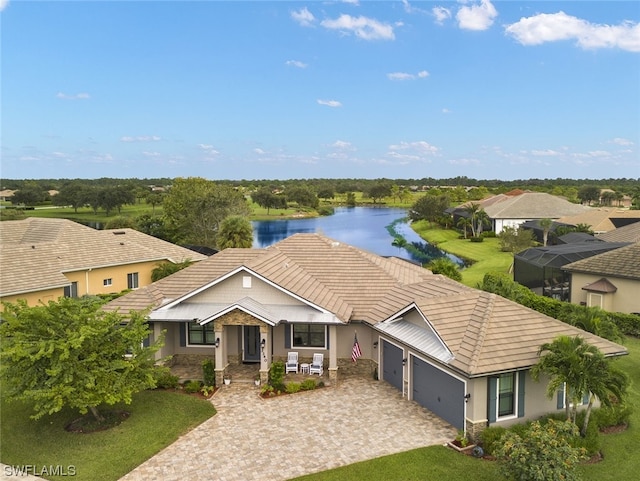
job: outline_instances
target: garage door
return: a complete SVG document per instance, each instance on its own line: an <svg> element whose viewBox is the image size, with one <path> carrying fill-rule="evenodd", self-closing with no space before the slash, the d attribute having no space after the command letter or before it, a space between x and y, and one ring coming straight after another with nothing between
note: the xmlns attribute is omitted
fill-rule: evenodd
<svg viewBox="0 0 640 481"><path fill-rule="evenodd" d="M402 349L388 342L383 340L383 379L401 391L403 390L403 364L402 366L403 353Z"/></svg>
<svg viewBox="0 0 640 481"><path fill-rule="evenodd" d="M464 402L465 388L464 383L416 357L412 357L412 384L413 400L448 422L458 429L464 429Z"/></svg>

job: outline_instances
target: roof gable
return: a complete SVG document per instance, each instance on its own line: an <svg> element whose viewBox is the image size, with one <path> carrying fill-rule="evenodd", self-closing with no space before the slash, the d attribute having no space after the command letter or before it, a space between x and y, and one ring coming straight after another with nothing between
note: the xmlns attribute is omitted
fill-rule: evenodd
<svg viewBox="0 0 640 481"><path fill-rule="evenodd" d="M573 272L578 272L608 276L612 277L625 278L640 280L640 242L634 244L619 248L568 264L563 269Z"/></svg>

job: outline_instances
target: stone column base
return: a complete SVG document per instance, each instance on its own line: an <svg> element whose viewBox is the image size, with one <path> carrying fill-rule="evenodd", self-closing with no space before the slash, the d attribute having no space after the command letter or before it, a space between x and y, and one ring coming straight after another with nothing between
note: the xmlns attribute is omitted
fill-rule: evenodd
<svg viewBox="0 0 640 481"><path fill-rule="evenodd" d="M338 368L330 368L328 369L329 375L329 379L332 384L337 384L338 378Z"/></svg>
<svg viewBox="0 0 640 481"><path fill-rule="evenodd" d="M215 378L216 386L219 387L223 385L224 383L224 369L215 369Z"/></svg>

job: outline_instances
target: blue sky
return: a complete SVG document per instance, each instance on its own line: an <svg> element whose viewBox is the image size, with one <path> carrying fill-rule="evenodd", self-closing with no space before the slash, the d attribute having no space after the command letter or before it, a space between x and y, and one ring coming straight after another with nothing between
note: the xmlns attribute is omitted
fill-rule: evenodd
<svg viewBox="0 0 640 481"><path fill-rule="evenodd" d="M640 177L640 4L635 1L458 1L307 1L303 2L187 1L42 1L0 0L2 178L64 178L201 176L211 179L361 178L409 178L466 176L481 179Z"/></svg>

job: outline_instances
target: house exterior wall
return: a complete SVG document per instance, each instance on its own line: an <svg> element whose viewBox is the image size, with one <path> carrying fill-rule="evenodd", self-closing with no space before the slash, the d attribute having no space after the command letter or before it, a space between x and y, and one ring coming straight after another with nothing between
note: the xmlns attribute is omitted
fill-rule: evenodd
<svg viewBox="0 0 640 481"><path fill-rule="evenodd" d="M122 265L99 268L93 268L63 273L71 282L78 282L78 296L115 293L128 289L128 280L127 275L130 273L138 273L138 288L151 284L151 275L152 271L159 263L155 261L145 262ZM111 285L105 285L104 282L107 279L111 279Z"/></svg>
<svg viewBox="0 0 640 481"><path fill-rule="evenodd" d="M505 227L512 227L517 229L520 225L527 221L533 219L503 219L497 218L492 220L494 228L496 234L500 234Z"/></svg>
<svg viewBox="0 0 640 481"><path fill-rule="evenodd" d="M601 295L602 305L598 301L601 299L597 296L589 296L589 292L582 289L583 286L597 281L603 277L602 275L571 272L571 303L578 304L584 303L588 306L595 306L600 307L610 312L635 313L640 312L640 298L637 293L640 292L640 281L631 279L616 278L607 275L608 280L617 287L617 291L613 293L592 293Z"/></svg>
<svg viewBox="0 0 640 481"><path fill-rule="evenodd" d="M36 306L41 302L46 303L50 301L55 301L60 297L64 296L64 288L55 288L53 289L45 289L33 292L15 295L7 296L0 298L1 302L15 303L18 299L24 299L29 306ZM0 310L2 310L3 306L0 306Z"/></svg>
<svg viewBox="0 0 640 481"><path fill-rule="evenodd" d="M235 302L245 297L249 297L258 302L264 304L295 305L304 305L303 302L280 290L256 277L244 272L239 272L234 275L196 295L190 298L188 302L199 303L222 303L222 304ZM245 287L245 282L250 282L250 287ZM245 280L249 277L250 281Z"/></svg>

